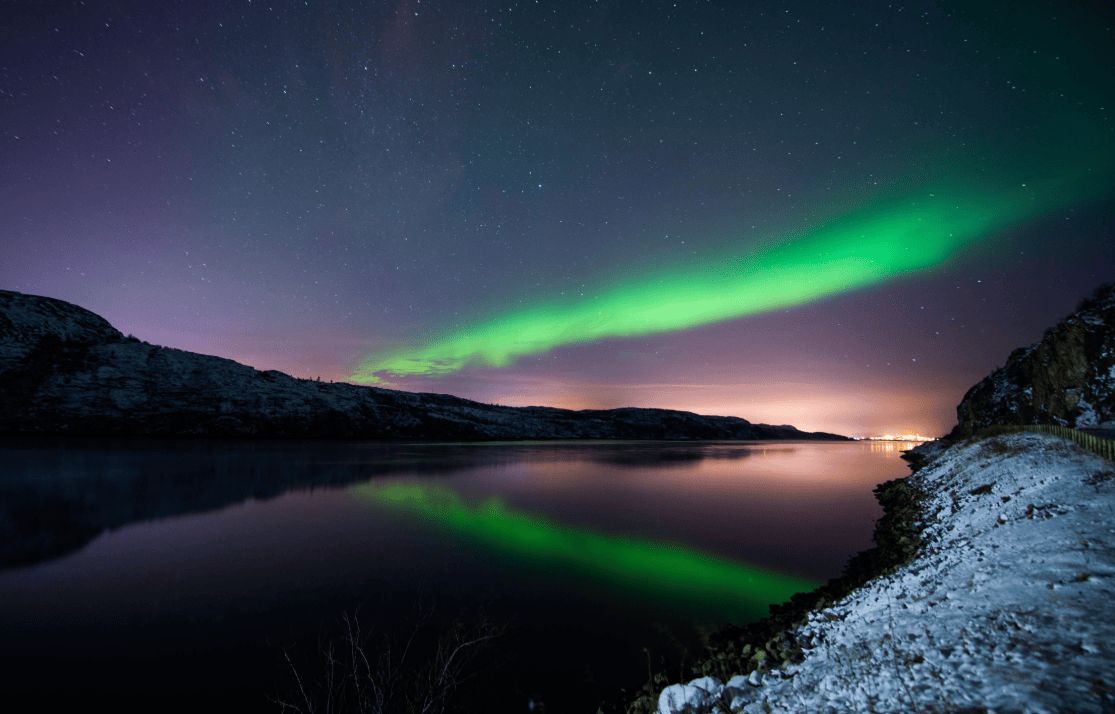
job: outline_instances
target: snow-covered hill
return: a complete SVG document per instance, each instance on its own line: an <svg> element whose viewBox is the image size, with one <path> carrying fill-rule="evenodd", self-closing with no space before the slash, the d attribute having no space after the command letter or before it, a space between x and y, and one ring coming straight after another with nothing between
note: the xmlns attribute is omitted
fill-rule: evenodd
<svg viewBox="0 0 1115 714"><path fill-rule="evenodd" d="M1068 441L1044 434L1022 433L960 443L946 449L928 449L927 465L906 481L924 495L922 542L914 558L893 573L870 582L842 600L810 614L805 623L787 632L787 639L803 646L801 661L781 669L738 676L723 685L708 677L668 687L659 696L660 714L688 711L777 712L1111 712L1115 710L1115 466Z"/></svg>
<svg viewBox="0 0 1115 714"><path fill-rule="evenodd" d="M845 439L831 434L802 432L793 427L754 424L742 418L709 416L663 409L568 410L543 407L515 408L483 404L447 395L414 393L340 383L336 384L297 379L277 371L260 371L227 359L152 345L123 335L102 318L83 308L55 299L0 290L0 434L72 434L135 436L190 436L470 440L601 438L624 439Z"/></svg>

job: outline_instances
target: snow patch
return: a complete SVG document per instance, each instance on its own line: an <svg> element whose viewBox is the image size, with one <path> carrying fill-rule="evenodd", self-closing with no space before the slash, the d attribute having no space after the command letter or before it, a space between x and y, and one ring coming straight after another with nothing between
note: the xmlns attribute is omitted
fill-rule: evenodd
<svg viewBox="0 0 1115 714"><path fill-rule="evenodd" d="M674 692L697 711L725 714L724 705L732 712L954 711L977 706L1000 712L1115 711L1115 530L1111 525L1115 496L1112 463L1086 452L1067 441L1040 433L1023 433L954 446L937 455L911 479L926 492L924 541L915 558L892 575L877 579L831 607L813 613L792 635L816 646L806 649L803 662L774 672L734 678L720 687L705 678L666 689L660 702L660 714L682 711L666 701L666 692Z"/></svg>
<svg viewBox="0 0 1115 714"><path fill-rule="evenodd" d="M1099 417L1093 405L1081 398L1077 405L1079 412L1076 421L1076 428L1081 428L1096 427L1100 421Z"/></svg>

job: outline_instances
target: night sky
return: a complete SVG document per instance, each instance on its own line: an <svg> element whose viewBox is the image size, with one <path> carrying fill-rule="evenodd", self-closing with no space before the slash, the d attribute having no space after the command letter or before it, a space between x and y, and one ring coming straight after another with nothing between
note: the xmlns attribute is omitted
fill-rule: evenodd
<svg viewBox="0 0 1115 714"><path fill-rule="evenodd" d="M590 408L655 405L861 436L895 430L941 435L955 423L955 407L966 389L1069 312L1097 284L1115 278L1115 41L1111 3L1015 2L394 2L188 1L59 3L11 0L0 3L0 287L77 302L141 339L307 377L448 393L492 403Z"/></svg>

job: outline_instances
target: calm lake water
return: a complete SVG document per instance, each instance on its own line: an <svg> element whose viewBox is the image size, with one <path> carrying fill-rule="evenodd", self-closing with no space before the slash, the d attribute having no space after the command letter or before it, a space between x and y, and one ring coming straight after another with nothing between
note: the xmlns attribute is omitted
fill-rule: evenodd
<svg viewBox="0 0 1115 714"><path fill-rule="evenodd" d="M872 525L881 512L871 492L878 483L909 474L896 443L623 442L448 444L309 442L52 442L0 445L0 548L0 689L33 688L44 703L57 696L149 706L218 700L247 711L278 711L267 699L284 686L278 646L333 627L342 612L358 609L364 627L385 630L424 618L432 628L478 612L509 627L499 642L498 679L485 680L492 711L565 711L591 711L620 685L638 687L646 678L647 658L676 670L716 625L762 617L768 605L839 574L848 557L871 546Z"/></svg>

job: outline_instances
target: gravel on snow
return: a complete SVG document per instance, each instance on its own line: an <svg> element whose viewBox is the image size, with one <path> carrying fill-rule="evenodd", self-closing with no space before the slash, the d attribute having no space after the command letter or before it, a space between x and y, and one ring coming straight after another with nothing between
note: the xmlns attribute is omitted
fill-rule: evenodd
<svg viewBox="0 0 1115 714"><path fill-rule="evenodd" d="M916 556L893 574L876 579L833 606L813 612L795 634L814 645L806 649L804 661L769 673L735 677L724 685L710 676L665 688L659 698L659 714L687 711L740 712L959 712L1115 712L1115 474L1113 464L1062 439L1039 433L1020 433L939 449L919 472L909 478L925 493L923 543Z"/></svg>

